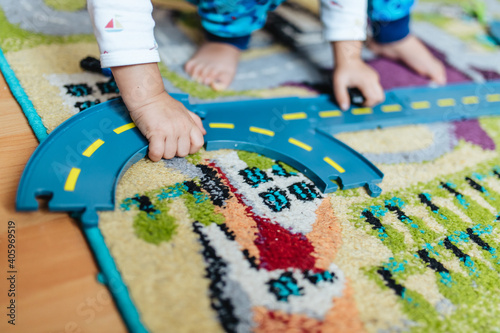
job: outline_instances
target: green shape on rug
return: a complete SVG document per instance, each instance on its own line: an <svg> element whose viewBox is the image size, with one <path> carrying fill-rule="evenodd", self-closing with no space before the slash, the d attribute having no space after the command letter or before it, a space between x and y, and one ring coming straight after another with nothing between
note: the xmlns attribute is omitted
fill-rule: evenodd
<svg viewBox="0 0 500 333"><path fill-rule="evenodd" d="M405 287L401 280L389 270L383 266L381 267L374 267L365 270L365 274L377 284L382 289L390 288L398 297L399 302L402 306L404 311L412 320L424 324L425 322L425 327L428 331L437 332L437 328L441 326L439 319L439 315L436 310L423 296L416 292ZM408 331L416 331L413 327ZM429 330L431 326L434 330Z"/></svg>
<svg viewBox="0 0 500 333"><path fill-rule="evenodd" d="M439 307L431 305L420 293L406 286L407 279L410 275L405 273L414 261L418 266L423 266L419 261L390 258L387 262L382 263L382 265L364 269L364 273L371 279L377 283L381 289L391 289L402 305L404 313L413 321L421 325L413 326L408 331L415 332L450 332L457 326L457 320L465 320L463 327L478 329L481 324L480 320L472 322L466 321L470 316L470 308L480 308L482 298L477 294L484 295L490 294L483 286L493 286L485 283L489 280L476 280L480 283L476 286L471 284L471 277L465 277L459 273L444 274L435 273L437 286L440 292L445 298L440 301ZM429 268L424 267L420 268L414 267L416 274ZM482 316L487 315L490 311L483 311ZM443 309L444 305L448 310Z"/></svg>
<svg viewBox="0 0 500 333"><path fill-rule="evenodd" d="M197 164L201 163L202 159L201 153L204 152L204 148L201 148L201 150L193 154L191 154L185 157L186 160L190 163L196 166Z"/></svg>
<svg viewBox="0 0 500 333"><path fill-rule="evenodd" d="M182 198L191 218L206 226L210 225L212 223L220 224L224 222L224 218L223 215L215 212L215 207L206 193L196 191L192 194L187 192L188 190L186 183L177 183L177 184L158 190L147 193L155 201L161 202L166 199Z"/></svg>
<svg viewBox="0 0 500 333"><path fill-rule="evenodd" d="M5 52L9 52L18 51L27 48L32 48L44 44L59 44L83 42L95 42L95 38L94 35L80 35L58 36L52 36L39 33L33 33L22 29L17 25L11 24L6 18L4 12L0 10L0 48Z"/></svg>
<svg viewBox="0 0 500 333"><path fill-rule="evenodd" d="M477 19L480 24L487 25L488 10L486 5L484 1L482 0L469 0L462 4L461 5L464 11L469 15Z"/></svg>
<svg viewBox="0 0 500 333"><path fill-rule="evenodd" d="M477 19L480 23L485 24L487 23L487 17L488 15L487 10L488 10L484 0L441 0L437 1L433 0L422 0L422 2L437 3L443 5L460 7L466 14Z"/></svg>
<svg viewBox="0 0 500 333"><path fill-rule="evenodd" d="M483 118L479 118L479 122L482 129L492 138L495 143L497 152L500 152L500 117L481 117Z"/></svg>
<svg viewBox="0 0 500 333"><path fill-rule="evenodd" d="M275 161L269 158L254 152L250 152L239 150L237 152L239 159L245 162L249 168L257 168L261 170L267 170L272 168L276 166L283 168L287 173L293 174L297 174L298 171L292 167L280 161Z"/></svg>
<svg viewBox="0 0 500 333"><path fill-rule="evenodd" d="M212 203L209 198L205 193L195 192L195 195L189 194L184 194L182 197L190 215L192 219L206 226L210 225L211 223L222 224L225 220L223 215L215 212L215 207Z"/></svg>
<svg viewBox="0 0 500 333"><path fill-rule="evenodd" d="M498 46L489 38L487 26L483 16L478 16L474 13L467 13L471 20L463 22L463 19L447 17L441 14L432 12L416 12L412 14L412 19L422 22L430 23L443 30L457 37L461 40L469 44L468 47L479 47L489 52L496 52ZM463 25L465 29L456 29L457 25Z"/></svg>
<svg viewBox="0 0 500 333"><path fill-rule="evenodd" d="M269 169L275 164L273 160L257 153L249 152L240 150L236 152L239 158L239 159L246 163L249 168L257 168L261 170L265 170Z"/></svg>
<svg viewBox="0 0 500 333"><path fill-rule="evenodd" d="M73 12L86 9L86 0L44 0L44 2L47 6L59 11L66 11Z"/></svg>
<svg viewBox="0 0 500 333"><path fill-rule="evenodd" d="M498 176L494 172L500 161L495 158L452 175L444 176L424 184L420 183L412 187L384 194L379 198L366 200L362 203L353 206L353 218L357 227L368 231L372 235L378 233L372 227L381 225L389 236L380 240L393 253L393 257L384 263L366 268L365 273L385 290L396 283L403 287L405 292L398 295L404 312L407 317L421 325L407 328L412 332L448 332L457 327L462 327L464 331L475 331L498 326L498 309L494 304L500 300L500 294L495 286L500 270L500 263L497 255L498 243L496 235L497 229L497 217L471 197L463 194L465 190L475 191L495 208L498 200L497 187L487 186L487 180L495 181ZM445 265L449 272L438 272L435 265L433 269L437 288L444 299L434 307L417 291L406 288L405 283L413 274L420 274L430 269L430 263L423 261L417 253L420 248L427 251L429 258ZM383 220L387 214L399 215L401 224L410 232L414 244L403 246L392 239L394 235L388 220ZM382 224L372 221L371 226L365 216L359 216L363 222L354 218L364 210L369 210ZM475 242L467 232L469 227L477 237L488 243L490 249ZM435 203L444 199L455 204L456 212ZM433 218L443 229L430 229L429 217ZM377 271L382 268L390 272L392 280L385 278ZM417 215L415 207L423 205L428 215ZM466 177L472 178L485 187L484 191L468 181ZM388 203L395 207L399 207L404 215L394 210L390 213L386 206ZM475 223L463 220L457 212L463 213ZM460 198L449 189L444 188L443 183L461 194ZM460 266L456 270L452 264L458 260ZM460 259L461 254L457 250L467 256ZM419 229L412 226L413 221ZM414 232L422 229L424 233ZM470 317L478 320L471 321ZM447 310L443 310L444 303Z"/></svg>
<svg viewBox="0 0 500 333"><path fill-rule="evenodd" d="M137 236L147 242L157 245L164 241L170 241L175 233L177 228L176 219L168 214L169 209L166 201L155 205L157 212L151 214L144 211L141 211L135 216L133 224L134 229Z"/></svg>
<svg viewBox="0 0 500 333"><path fill-rule="evenodd" d="M376 204L367 208L363 207L361 212L359 214L359 218L364 222L356 222L356 227L366 230L368 228L367 233L376 237L395 253L399 253L407 250L407 243L403 234L390 225L382 225L378 224L386 214L390 212L382 205ZM366 215L367 211L374 215L372 216ZM359 210L359 207L355 208Z"/></svg>
<svg viewBox="0 0 500 333"><path fill-rule="evenodd" d="M225 221L223 215L215 212L215 207L206 193L202 192L194 191L193 194L187 192L188 188L184 183L177 183L177 184L156 190L150 191L142 195L137 194L133 197L124 199L120 206L123 211L128 211L133 207L140 210L134 218L133 226L137 236L147 242L157 245L165 241L170 241L175 234L177 227L177 220L169 214L169 206L173 200L181 199L186 207L191 218L206 226L212 223L221 224Z"/></svg>
<svg viewBox="0 0 500 333"><path fill-rule="evenodd" d="M251 91L233 91L229 90L221 91L216 91L209 87L183 77L173 71L169 70L166 65L162 63L158 63L159 69L162 76L163 77L168 80L176 87L193 97L205 99L213 99L222 97L245 96L253 97L257 97L257 95Z"/></svg>
<svg viewBox="0 0 500 333"><path fill-rule="evenodd" d="M162 63L158 63L161 76L169 81L183 92L188 94L192 97L209 100L227 97L236 97L234 96L257 98L268 97L268 94L262 94L269 89L255 90L246 90L238 91L232 90L214 91L211 87L198 83L197 82L186 78L173 71L169 70L167 66ZM289 96L289 94L276 94L275 97L285 96Z"/></svg>

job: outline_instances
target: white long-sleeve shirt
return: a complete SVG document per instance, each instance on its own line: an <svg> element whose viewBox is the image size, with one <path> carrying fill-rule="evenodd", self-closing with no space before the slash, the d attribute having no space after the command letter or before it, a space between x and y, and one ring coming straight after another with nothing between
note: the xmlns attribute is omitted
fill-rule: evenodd
<svg viewBox="0 0 500 333"><path fill-rule="evenodd" d="M94 28L95 34L99 45L101 62L102 67L111 67L146 63L159 62L160 59L153 31L155 23L152 17L153 6L150 0L88 0L87 4ZM366 34L367 0L321 0L321 19L324 26L324 36L327 41L358 40L365 40Z"/></svg>

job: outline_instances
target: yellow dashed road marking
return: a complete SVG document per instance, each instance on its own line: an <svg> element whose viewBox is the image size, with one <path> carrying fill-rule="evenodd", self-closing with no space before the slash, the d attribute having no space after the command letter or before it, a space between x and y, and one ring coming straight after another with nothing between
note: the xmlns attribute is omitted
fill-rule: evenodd
<svg viewBox="0 0 500 333"><path fill-rule="evenodd" d="M99 147L105 143L103 140L99 139L98 139L90 145L82 154L83 156L90 157Z"/></svg>
<svg viewBox="0 0 500 333"><path fill-rule="evenodd" d="M234 124L230 123L210 123L209 126L211 128L228 129L233 129L235 128Z"/></svg>
<svg viewBox="0 0 500 333"><path fill-rule="evenodd" d="M468 97L463 97L462 100L463 104L469 105L470 104L478 104L479 102L479 98L476 96L466 96Z"/></svg>
<svg viewBox="0 0 500 333"><path fill-rule="evenodd" d="M324 161L327 163L338 171L338 172L343 173L346 171L338 164L330 158L325 156Z"/></svg>
<svg viewBox="0 0 500 333"><path fill-rule="evenodd" d="M402 106L398 104L395 104L391 105L385 105L381 108L383 112L387 113L394 112L398 112L402 111Z"/></svg>
<svg viewBox="0 0 500 333"><path fill-rule="evenodd" d="M74 191L76 183L78 179L81 169L77 168L72 168L67 178L64 186L64 190L67 191Z"/></svg>
<svg viewBox="0 0 500 333"><path fill-rule="evenodd" d="M447 99L439 99L437 103L439 107L446 107L455 106L456 104L455 100L451 98Z"/></svg>
<svg viewBox="0 0 500 333"><path fill-rule="evenodd" d="M319 112L319 116L322 118L337 117L341 116L342 114L342 112L338 110L335 110L331 111L323 111Z"/></svg>
<svg viewBox="0 0 500 333"><path fill-rule="evenodd" d="M307 114L304 112L297 112L299 113L295 113L283 114L282 116L284 120L294 120L305 119L307 118Z"/></svg>
<svg viewBox="0 0 500 333"><path fill-rule="evenodd" d="M414 109L426 109L430 108L430 103L427 101L419 101L417 102L413 102L411 103L411 107Z"/></svg>
<svg viewBox="0 0 500 333"><path fill-rule="evenodd" d="M352 110L352 114L355 115L359 115L372 114L373 112L374 111L370 108L356 108Z"/></svg>
<svg viewBox="0 0 500 333"><path fill-rule="evenodd" d="M490 102L500 102L500 94L488 94L487 97L487 101Z"/></svg>
<svg viewBox="0 0 500 333"><path fill-rule="evenodd" d="M288 142L297 146L305 150L310 151L312 150L312 147L304 143L293 138L289 138Z"/></svg>
<svg viewBox="0 0 500 333"><path fill-rule="evenodd" d="M113 130L116 134L120 134L128 130L136 127L136 125L132 122L125 125L119 127Z"/></svg>
<svg viewBox="0 0 500 333"><path fill-rule="evenodd" d="M260 128L251 126L250 129L251 132L253 132L269 136L274 136L275 134L276 133L270 130Z"/></svg>

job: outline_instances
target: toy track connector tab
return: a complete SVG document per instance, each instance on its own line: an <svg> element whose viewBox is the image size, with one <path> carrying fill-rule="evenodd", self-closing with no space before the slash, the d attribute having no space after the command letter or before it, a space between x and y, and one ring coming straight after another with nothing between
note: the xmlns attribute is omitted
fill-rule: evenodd
<svg viewBox="0 0 500 333"><path fill-rule="evenodd" d="M97 227L99 218L96 210L92 208L86 208L84 212L81 214L80 219L81 220L82 224L85 228L93 227Z"/></svg>
<svg viewBox="0 0 500 333"><path fill-rule="evenodd" d="M366 189L369 195L374 198L377 197L379 197L382 192L382 190L377 184L373 183L367 183L365 186Z"/></svg>
<svg viewBox="0 0 500 333"><path fill-rule="evenodd" d="M340 177L336 176L335 177L331 177L329 178L330 182L326 185L324 189L319 189L324 193L329 193L336 192L339 188L338 182L339 184L341 181Z"/></svg>

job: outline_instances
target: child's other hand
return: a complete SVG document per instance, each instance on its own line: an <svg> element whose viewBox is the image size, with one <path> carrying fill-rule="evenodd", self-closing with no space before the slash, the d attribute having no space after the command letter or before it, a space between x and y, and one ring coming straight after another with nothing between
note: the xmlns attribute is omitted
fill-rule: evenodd
<svg viewBox="0 0 500 333"><path fill-rule="evenodd" d="M203 136L206 132L199 117L195 114L185 108L184 105L171 97L165 91L154 98L149 103L134 110L130 110L130 114L136 125L143 134L149 141L149 156L152 161L159 161L161 158L170 159L176 156L183 157L197 152L203 145L204 141Z"/></svg>
<svg viewBox="0 0 500 333"><path fill-rule="evenodd" d="M335 68L333 74L333 89L334 95L338 103L342 110L347 110L350 106L350 97L348 92L348 88L358 88L364 96L365 100L364 106L371 107L384 101L385 97L383 89L380 84L378 73L364 62L361 58L360 54L361 48L361 42L357 41L332 42L335 56Z"/></svg>
<svg viewBox="0 0 500 333"><path fill-rule="evenodd" d="M333 84L335 97L340 106L344 111L350 107L350 97L348 93L348 88L358 88L361 92L365 99L364 106L373 106L384 101L384 92L380 84L378 73L361 60L354 60L350 62L336 67L333 73Z"/></svg>

